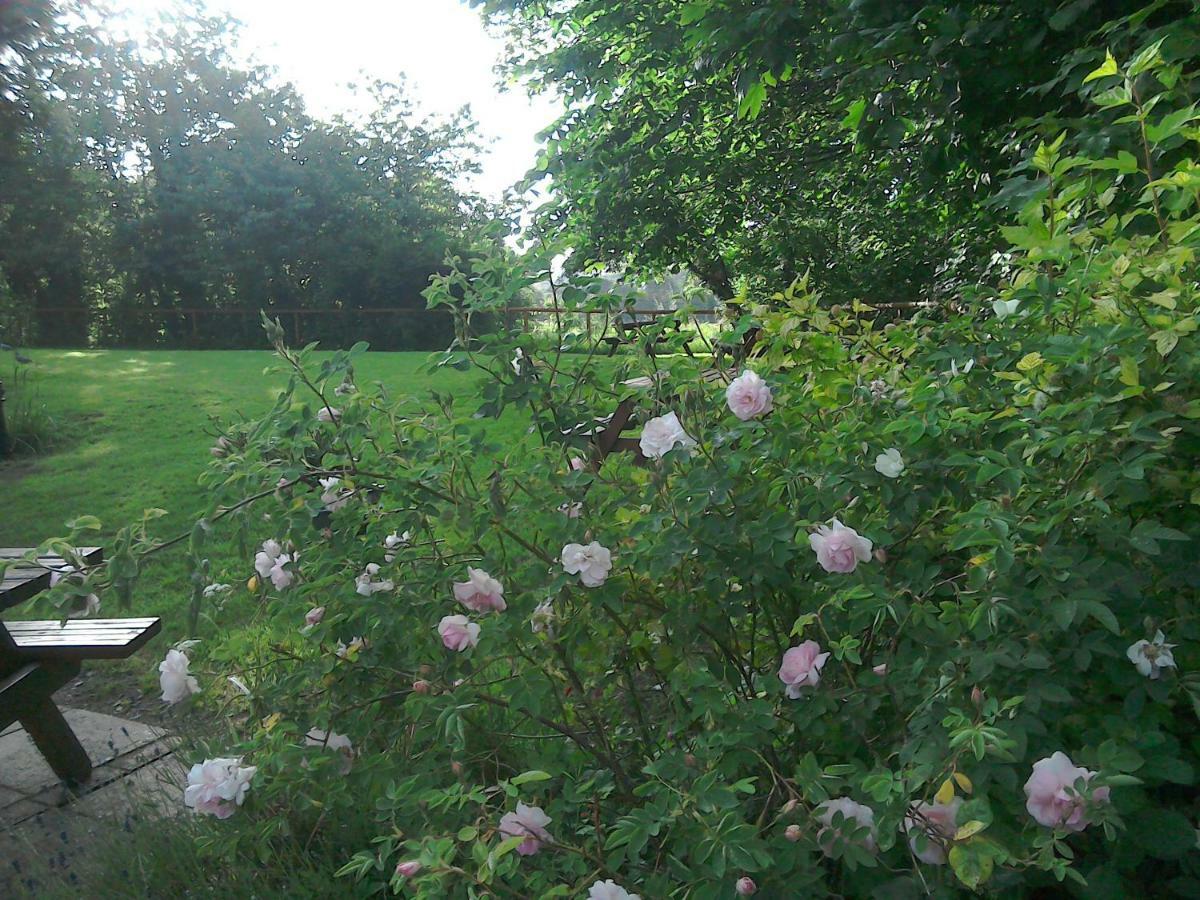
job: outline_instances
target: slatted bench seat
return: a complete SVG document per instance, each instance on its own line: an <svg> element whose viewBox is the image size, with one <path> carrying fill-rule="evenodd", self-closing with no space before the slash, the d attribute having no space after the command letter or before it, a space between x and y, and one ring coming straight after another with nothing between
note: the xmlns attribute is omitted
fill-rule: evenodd
<svg viewBox="0 0 1200 900"><path fill-rule="evenodd" d="M52 699L53 693L79 674L82 660L126 658L134 653L162 629L158 618L127 618L123 619L89 619L0 622L0 730L19 720L58 777L70 782L85 782L92 772L89 758ZM22 559L31 552L17 548L0 548L0 560L11 561L0 582L0 611L14 606L49 588L52 571L63 571L71 562L60 557L42 556L33 561ZM77 561L88 566L102 562L102 548L80 548Z"/></svg>

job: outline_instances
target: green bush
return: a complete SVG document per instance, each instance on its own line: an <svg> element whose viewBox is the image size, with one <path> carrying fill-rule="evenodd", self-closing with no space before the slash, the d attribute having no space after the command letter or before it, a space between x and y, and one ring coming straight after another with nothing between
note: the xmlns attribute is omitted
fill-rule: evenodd
<svg viewBox="0 0 1200 900"><path fill-rule="evenodd" d="M1067 890L1086 897L1196 895L1197 639L1200 411L1196 349L1197 135L1187 76L1154 45L1121 66L1112 59L1086 81L1114 154L1091 156L1062 137L1036 147L1022 188L1031 199L1011 229L1010 279L960 314L879 325L869 304L826 308L803 281L751 309L737 327L762 329L753 366L769 390L740 380L741 403L726 404L728 373L709 382L698 359L572 356L541 346L517 332L468 339L471 317L499 312L539 271L506 259L476 260L433 282L429 304L454 310L462 342L437 362L486 372L484 415L528 414L527 440L496 446L443 395L415 416L407 399L353 387L354 349L319 364L271 332L290 374L270 416L230 428L204 478L213 506L191 535L199 609L221 621L202 590L211 580L245 581L261 602L263 627L185 651L245 689L202 675L203 696L237 714L207 747L225 795L191 794L191 803L240 821L217 822L199 851L221 861L270 859L299 844L336 857L354 895L580 897L606 879L644 897L726 897L755 888L767 897L948 895L973 888L1008 896ZM628 452L588 467L587 427L635 395L644 448L670 451L639 466ZM244 570L210 574L203 559L209 532L231 522L248 544ZM135 572L141 541L131 532L118 540L108 576L123 583ZM177 697L189 694L184 661L175 656L165 684ZM608 301L563 294L567 307L602 309ZM366 822L375 837L365 844L345 839Z"/></svg>

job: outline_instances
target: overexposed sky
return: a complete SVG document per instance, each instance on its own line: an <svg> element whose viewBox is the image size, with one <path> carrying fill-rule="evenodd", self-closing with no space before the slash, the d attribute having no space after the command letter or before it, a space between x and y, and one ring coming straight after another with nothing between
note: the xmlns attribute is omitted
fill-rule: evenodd
<svg viewBox="0 0 1200 900"><path fill-rule="evenodd" d="M228 12L243 23L241 52L277 69L281 78L296 85L312 114L325 117L362 111L367 99L346 87L349 82L407 77L411 98L422 113L448 116L464 105L470 105L484 146L481 172L471 186L495 200L533 165L538 144L534 136L556 118L557 104L546 96L530 100L518 84L502 92L493 69L503 53L503 38L487 34L478 14L463 0L206 0L210 12ZM170 11L174 0L111 0L124 20L120 29L133 35L154 27L159 14Z"/></svg>

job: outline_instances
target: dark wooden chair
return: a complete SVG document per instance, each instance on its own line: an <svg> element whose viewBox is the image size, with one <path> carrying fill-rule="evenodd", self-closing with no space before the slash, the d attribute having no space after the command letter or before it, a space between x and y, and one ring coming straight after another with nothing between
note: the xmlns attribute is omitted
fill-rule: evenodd
<svg viewBox="0 0 1200 900"><path fill-rule="evenodd" d="M91 776L91 763L86 752L54 702L52 694L78 674L83 660L126 658L134 653L162 629L159 618L129 618L121 619L95 619L0 622L0 729L19 721L56 774L67 782L84 782ZM0 559L9 563L0 582L0 612L17 605L50 587L51 571L64 569L71 562L54 556L38 557L35 562L24 559L31 551L17 548L0 549ZM95 565L102 561L102 548L82 548L77 552L84 565Z"/></svg>

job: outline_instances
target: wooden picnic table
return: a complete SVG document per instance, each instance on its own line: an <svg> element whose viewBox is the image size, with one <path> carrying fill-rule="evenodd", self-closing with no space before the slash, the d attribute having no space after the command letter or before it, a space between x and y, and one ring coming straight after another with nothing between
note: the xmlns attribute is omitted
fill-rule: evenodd
<svg viewBox="0 0 1200 900"><path fill-rule="evenodd" d="M0 729L19 720L55 773L67 782L85 782L91 775L91 761L53 700L53 693L79 674L82 660L127 658L162 629L159 618L85 619L0 622ZM53 572L64 573L77 562L89 567L103 560L102 547L78 548L76 562L52 555L27 559L33 551L23 548L0 548L0 560L9 563L0 582L0 612L15 607L50 587Z"/></svg>

